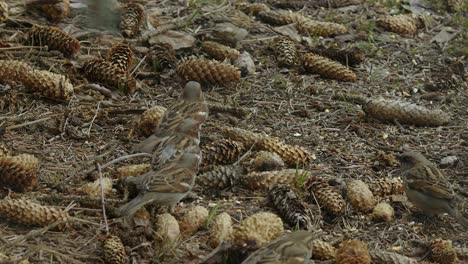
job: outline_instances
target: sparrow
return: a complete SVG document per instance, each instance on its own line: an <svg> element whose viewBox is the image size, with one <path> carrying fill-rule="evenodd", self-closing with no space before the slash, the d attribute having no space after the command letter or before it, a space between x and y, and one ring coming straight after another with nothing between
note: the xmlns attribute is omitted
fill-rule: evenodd
<svg viewBox="0 0 468 264"><path fill-rule="evenodd" d="M461 199L456 196L444 175L436 166L424 157L421 153L415 152L406 152L397 156L401 164L401 172L404 184L404 189L409 200L417 207L421 209L428 215L435 215L443 213L447 213L453 217L466 229L468 229L468 221L460 212L458 208Z"/></svg>
<svg viewBox="0 0 468 264"><path fill-rule="evenodd" d="M315 234L304 230L300 230L289 234L277 240L270 243L254 252L246 259L241 264L284 264L303 264L308 263L312 255L312 242L315 238Z"/></svg>
<svg viewBox="0 0 468 264"><path fill-rule="evenodd" d="M200 141L200 130L202 125L208 116L208 109L199 83L195 82L189 82L186 85L183 93L176 104L170 106L162 119L160 127L149 137L138 146L141 152L152 153L151 169L145 174L135 177L128 177L125 181L135 184L139 191L139 195L126 204L117 209L117 214L121 216L131 216L140 208L149 203L154 202L160 205L165 205L171 208L188 194L194 186L196 175L198 171L202 153L199 145Z"/></svg>

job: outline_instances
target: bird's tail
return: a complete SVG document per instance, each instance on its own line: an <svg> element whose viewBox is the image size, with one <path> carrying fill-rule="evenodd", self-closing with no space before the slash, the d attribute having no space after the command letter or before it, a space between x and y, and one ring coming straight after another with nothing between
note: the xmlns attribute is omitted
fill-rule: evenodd
<svg viewBox="0 0 468 264"><path fill-rule="evenodd" d="M458 210L457 209L453 209L449 211L449 214L456 219L459 224L463 226L467 231L468 229L468 219L464 217L462 213Z"/></svg>
<svg viewBox="0 0 468 264"><path fill-rule="evenodd" d="M129 202L123 205L117 209L116 213L120 216L132 216L139 209L145 205L155 200L148 195L140 194Z"/></svg>

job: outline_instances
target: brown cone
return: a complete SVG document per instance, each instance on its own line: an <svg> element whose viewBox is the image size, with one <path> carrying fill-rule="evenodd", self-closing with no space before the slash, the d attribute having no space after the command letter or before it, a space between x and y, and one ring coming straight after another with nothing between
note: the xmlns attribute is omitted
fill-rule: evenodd
<svg viewBox="0 0 468 264"><path fill-rule="evenodd" d="M303 8L306 4L310 3L310 0L281 0L277 1L274 1L276 2L272 3L274 6L279 8L286 9L298 10Z"/></svg>
<svg viewBox="0 0 468 264"><path fill-rule="evenodd" d="M176 54L174 49L170 44L166 43L161 43L154 45L151 49L149 53L149 59L153 68L153 71L159 72L168 69L173 68L176 66L177 62Z"/></svg>
<svg viewBox="0 0 468 264"><path fill-rule="evenodd" d="M8 4L5 2L1 0L0 1L0 23L2 23L2 22L7 20L9 16L8 13Z"/></svg>
<svg viewBox="0 0 468 264"><path fill-rule="evenodd" d="M34 25L30 31L28 35L31 45L42 46L48 45L49 50L58 50L66 56L70 57L74 55L79 52L80 48L80 44L78 40L72 36L66 33L57 27L47 26Z"/></svg>
<svg viewBox="0 0 468 264"><path fill-rule="evenodd" d="M29 72L25 72L20 80L21 80L24 86L31 90L35 92L39 92L42 96L52 98L64 100L68 101L73 93L74 91L73 85L71 84L69 79L65 76L42 70L31 69Z"/></svg>
<svg viewBox="0 0 468 264"><path fill-rule="evenodd" d="M82 69L86 77L91 81L97 82L108 87L109 88L115 90L120 90L126 93L131 94L135 92L137 88L136 85L136 80L110 63L100 58L96 58L86 61Z"/></svg>
<svg viewBox="0 0 468 264"><path fill-rule="evenodd" d="M371 259L368 251L367 244L361 241L357 240L348 240L343 242L342 242L337 252L337 256L336 261L337 264L371 264Z"/></svg>
<svg viewBox="0 0 468 264"><path fill-rule="evenodd" d="M245 147L249 148L256 144L256 142L260 139L261 135L244 129L233 127L232 127L225 126L221 128L224 135L233 140L244 143Z"/></svg>
<svg viewBox="0 0 468 264"><path fill-rule="evenodd" d="M309 20L300 21L295 25L299 33L306 35L327 37L337 35L341 35L347 33L347 28L343 25L335 23L329 22L324 22L313 20L307 19Z"/></svg>
<svg viewBox="0 0 468 264"><path fill-rule="evenodd" d="M290 145L285 143L278 138L270 137L262 137L257 143L257 147L260 149L276 153L279 155L288 166L296 167L297 166L305 166L309 165L312 160L312 155L309 151L302 147L297 145Z"/></svg>
<svg viewBox="0 0 468 264"><path fill-rule="evenodd" d="M279 66L287 66L287 67L296 65L298 61L298 55L297 48L295 42L290 39L287 37L278 37L280 38L276 38L273 44L273 48L275 52L277 62L278 62Z"/></svg>
<svg viewBox="0 0 468 264"><path fill-rule="evenodd" d="M148 109L141 115L139 123L139 127L145 136L149 136L155 132L155 131L159 126L161 122L162 118L165 113L167 109L166 108L162 106L157 105L150 108Z"/></svg>
<svg viewBox="0 0 468 264"><path fill-rule="evenodd" d="M266 11L258 12L257 17L264 22L273 25L284 25L309 20L306 17L298 13L296 13L284 10L278 10L274 11L272 10L268 10Z"/></svg>
<svg viewBox="0 0 468 264"><path fill-rule="evenodd" d="M235 49L221 44L216 42L210 41L204 41L201 46L201 50L212 57L217 60L223 61L226 59L235 59L239 58L240 54L238 50Z"/></svg>
<svg viewBox="0 0 468 264"><path fill-rule="evenodd" d="M135 36L140 33L140 28L144 21L144 7L139 4L130 2L123 7L121 13L120 29L123 36L126 37L131 38Z"/></svg>
<svg viewBox="0 0 468 264"><path fill-rule="evenodd" d="M15 156L14 157L8 156L0 157L0 181L1 185L5 187L10 188L14 191L23 192L27 191L31 191L37 187L38 183L37 175L38 167L38 160L34 156L26 154Z"/></svg>
<svg viewBox="0 0 468 264"><path fill-rule="evenodd" d="M381 27L387 30L398 34L405 35L413 35L417 32L417 27L416 20L412 17L408 15L400 15L390 16L388 15L379 20L378 23Z"/></svg>
<svg viewBox="0 0 468 264"><path fill-rule="evenodd" d="M186 61L179 64L177 68L177 72L181 78L185 81L195 81L204 83L223 85L227 83L234 82L238 82L240 79L240 70L234 66L221 62L208 60L203 58L199 58L195 59L190 59Z"/></svg>
<svg viewBox="0 0 468 264"><path fill-rule="evenodd" d="M382 121L392 122L396 121L402 124L420 126L439 126L447 124L450 120L449 114L439 109L433 110L412 103L395 100L377 99L373 99L362 105L363 111L368 115Z"/></svg>
<svg viewBox="0 0 468 264"><path fill-rule="evenodd" d="M380 178L374 180L369 183L370 190L372 191L374 195L379 197L383 197L391 195L398 195L403 194L404 190L403 187L403 183L401 179L402 178Z"/></svg>
<svg viewBox="0 0 468 264"><path fill-rule="evenodd" d="M364 0L316 0L316 4L315 2L314 5L331 8L329 7L336 8L352 5L357 5L362 3L366 1Z"/></svg>
<svg viewBox="0 0 468 264"><path fill-rule="evenodd" d="M258 190L270 188L269 187L274 184L294 184L302 179L306 179L310 174L309 172L304 170L288 169L276 171L252 172L242 177L242 182L247 187L252 190Z"/></svg>
<svg viewBox="0 0 468 264"><path fill-rule="evenodd" d="M107 235L109 236L105 239L103 244L104 254L105 263L112 264L124 264L126 263L127 255L125 249L125 247L119 237L112 235Z"/></svg>
<svg viewBox="0 0 468 264"><path fill-rule="evenodd" d="M372 263L376 263L395 264L415 264L420 263L416 260L397 253L380 250L374 250L370 252L370 256L372 260Z"/></svg>
<svg viewBox="0 0 468 264"><path fill-rule="evenodd" d="M0 144L0 157L9 156L11 155L11 153L9 149L6 145L2 144Z"/></svg>
<svg viewBox="0 0 468 264"><path fill-rule="evenodd" d="M336 248L329 243L321 240L315 240L313 241L312 242L312 259L323 260L332 260L336 258Z"/></svg>
<svg viewBox="0 0 468 264"><path fill-rule="evenodd" d="M271 203L285 222L289 224L293 229L310 229L312 225L311 214L310 210L300 197L289 185L285 184L276 184L271 186L268 192L268 196Z"/></svg>
<svg viewBox="0 0 468 264"><path fill-rule="evenodd" d="M63 0L62 2L53 4L42 4L37 7L43 12L43 13L46 18L52 21L57 22L58 22L64 19L69 16L70 12L70 4L69 0Z"/></svg>
<svg viewBox="0 0 468 264"><path fill-rule="evenodd" d="M151 168L151 164L147 163L143 163L145 164L140 164L123 166L118 168L116 172L116 178L120 179L131 176L135 177L144 174L150 170Z"/></svg>
<svg viewBox="0 0 468 264"><path fill-rule="evenodd" d="M448 264L452 264L459 263L458 260L457 254L455 250L452 246L452 241L438 238L433 240L429 243L431 254L432 260L438 262L436 263Z"/></svg>
<svg viewBox="0 0 468 264"><path fill-rule="evenodd" d="M216 165L230 164L238 160L239 157L244 153L246 149L244 145L240 142L235 141L228 139L223 139L212 142L208 145L201 146L202 152L202 160L201 167L205 167L209 166Z"/></svg>
<svg viewBox="0 0 468 264"><path fill-rule="evenodd" d="M67 212L61 209L45 206L35 203L29 200L15 199L2 199L0 202L0 215L6 218L10 221L27 225L43 226L47 226L53 223L58 222L67 221L70 217ZM67 225L65 224L59 225L59 229L63 229Z"/></svg>
<svg viewBox="0 0 468 264"><path fill-rule="evenodd" d="M315 176L309 178L304 184L305 189L309 191L312 195L310 203L315 203L314 196L320 206L328 212L336 216L342 215L345 213L346 205L344 200L341 194L335 191L324 179Z"/></svg>
<svg viewBox="0 0 468 264"><path fill-rule="evenodd" d="M130 67L131 67L133 59L133 52L128 43L122 42L123 43L119 43L112 46L107 55L107 60L116 67L120 69L123 72L127 72Z"/></svg>
<svg viewBox="0 0 468 264"><path fill-rule="evenodd" d="M318 55L313 53L306 53L303 58L303 65L307 72L316 73L325 78L334 79L344 81L356 81L357 77L355 73L341 64L333 61L329 59Z"/></svg>
<svg viewBox="0 0 468 264"><path fill-rule="evenodd" d="M463 0L446 0L447 5L449 10L455 12L463 11L465 3L465 1ZM1 18L0 20L1 22Z"/></svg>
<svg viewBox="0 0 468 264"><path fill-rule="evenodd" d="M270 9L267 5L260 3L252 3L240 2L242 3L237 3L236 6L243 12L249 15L256 15L260 12L265 11L271 10Z"/></svg>
<svg viewBox="0 0 468 264"><path fill-rule="evenodd" d="M225 166L215 166L209 171L199 175L197 177L196 183L199 185L209 189L223 189L234 186L239 185L241 176L245 173L245 169L240 166L234 165L229 165Z"/></svg>
<svg viewBox="0 0 468 264"><path fill-rule="evenodd" d="M372 211L375 206L378 203L373 194L370 190L367 184L360 180L348 180L347 183L347 193L348 199L353 207L355 209L362 212L368 212Z"/></svg>
<svg viewBox="0 0 468 264"><path fill-rule="evenodd" d="M278 170L282 169L285 165L284 161L283 160L277 153L266 151L259 151L255 156L252 161L252 165L254 170L257 171L265 171Z"/></svg>
<svg viewBox="0 0 468 264"><path fill-rule="evenodd" d="M358 49L356 48L348 50L341 50L330 48L312 48L311 47L310 52L321 56L326 57L332 60L337 61L346 66L354 67L364 61L365 58L363 53Z"/></svg>

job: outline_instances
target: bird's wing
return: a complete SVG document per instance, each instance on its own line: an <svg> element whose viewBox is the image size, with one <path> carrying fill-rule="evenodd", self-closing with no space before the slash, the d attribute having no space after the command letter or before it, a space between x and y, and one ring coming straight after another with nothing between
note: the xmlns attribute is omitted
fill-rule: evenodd
<svg viewBox="0 0 468 264"><path fill-rule="evenodd" d="M414 190L429 194L437 198L444 199L452 199L454 195L451 187L448 182L445 178L441 171L432 165L425 165L423 166L417 166L405 172L405 176L407 180L408 187Z"/></svg>

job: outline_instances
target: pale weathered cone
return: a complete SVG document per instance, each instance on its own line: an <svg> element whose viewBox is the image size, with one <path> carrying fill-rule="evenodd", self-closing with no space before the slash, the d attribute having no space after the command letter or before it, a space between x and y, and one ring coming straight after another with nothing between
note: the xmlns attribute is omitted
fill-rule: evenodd
<svg viewBox="0 0 468 264"><path fill-rule="evenodd" d="M336 263L339 264L370 264L371 260L366 243L358 240L348 240L343 242L342 242L337 252Z"/></svg>
<svg viewBox="0 0 468 264"><path fill-rule="evenodd" d="M374 250L369 252L370 256L372 260L372 263L395 264L415 264L420 263L416 260L408 257L394 252L390 252L381 250Z"/></svg>
<svg viewBox="0 0 468 264"><path fill-rule="evenodd" d="M80 191L88 195L100 197L101 195L101 182L99 178L94 181L83 185L80 189ZM106 177L102 178L102 188L104 196L108 196L112 194L112 187L113 183L111 179Z"/></svg>
<svg viewBox="0 0 468 264"><path fill-rule="evenodd" d="M252 161L252 165L254 170L259 171L265 171L278 170L284 167L286 165L285 164L281 157L276 153L271 152L267 151L261 151L256 154L255 155Z"/></svg>
<svg viewBox="0 0 468 264"><path fill-rule="evenodd" d="M127 260L127 255L125 249L125 247L122 242L120 238L114 235L109 235L104 241L103 245L105 262L109 264L125 264Z"/></svg>
<svg viewBox="0 0 468 264"><path fill-rule="evenodd" d="M242 2L238 2L235 6L245 13L249 15L257 15L259 12L264 11L270 10L270 9L266 4L260 3L252 3Z"/></svg>
<svg viewBox="0 0 468 264"><path fill-rule="evenodd" d="M357 210L363 212L370 212L375 206L377 202L369 188L367 184L360 180L351 180L347 182L347 190L348 198L352 206Z"/></svg>
<svg viewBox="0 0 468 264"><path fill-rule="evenodd" d="M452 246L452 241L450 240L446 240L439 238L433 240L429 243L431 255L432 260L438 262L436 263L451 264L459 263L457 254L455 250Z"/></svg>
<svg viewBox="0 0 468 264"><path fill-rule="evenodd" d="M398 34L407 35L413 35L415 34L417 30L417 26L416 19L408 15L397 15L391 16L389 15L382 18L378 21L378 24L382 27L387 30Z"/></svg>
<svg viewBox="0 0 468 264"><path fill-rule="evenodd" d="M232 235L233 231L232 220L229 214L225 212L223 212L214 218L214 219L210 226L210 244L213 248L217 247L220 243L224 241L228 241Z"/></svg>
<svg viewBox="0 0 468 264"><path fill-rule="evenodd" d="M403 194L404 191L402 178L397 177L399 178L382 178L376 179L368 183L370 190L373 192L374 196L383 197L391 195L398 195Z"/></svg>
<svg viewBox="0 0 468 264"><path fill-rule="evenodd" d="M254 190L258 190L265 189L274 184L289 184L294 183L298 180L305 179L310 176L310 172L305 170L297 169L283 169L285 170L274 171L252 172L242 177L242 182L250 189Z"/></svg>
<svg viewBox="0 0 468 264"><path fill-rule="evenodd" d="M392 221L395 213L393 207L389 204L385 202L381 202L375 206L372 213L372 217L374 221L381 222L388 222Z"/></svg>
<svg viewBox="0 0 468 264"><path fill-rule="evenodd" d="M161 242L174 244L173 243L179 238L180 234L180 230L179 225L177 221L172 215L168 213L163 213L165 214L158 215L156 218L156 230L155 239Z"/></svg>
<svg viewBox="0 0 468 264"><path fill-rule="evenodd" d="M284 25L294 23L298 23L300 22L309 20L309 18L298 13L289 11L287 10L266 10L264 11L258 12L256 16L261 20L266 23L273 25Z"/></svg>
<svg viewBox="0 0 468 264"><path fill-rule="evenodd" d="M242 221L237 229L233 232L233 241L239 244L243 244L251 241L255 242L257 246L262 246L272 241L278 237L284 232L283 223L280 217L272 213L265 212L261 212L253 215Z"/></svg>
<svg viewBox="0 0 468 264"><path fill-rule="evenodd" d="M344 25L330 22L324 22L308 19L306 20L300 21L295 25L300 34L305 34L313 36L317 35L318 36L322 36L326 37L331 36L343 34L347 33L347 29Z"/></svg>
<svg viewBox="0 0 468 264"><path fill-rule="evenodd" d="M147 163L143 163L145 164L126 165L118 168L115 175L115 178L120 179L131 176L138 176L143 174L147 172L151 169L151 164Z"/></svg>
<svg viewBox="0 0 468 264"><path fill-rule="evenodd" d="M323 260L332 260L336 258L336 249L334 246L327 242L320 240L316 240L312 241L312 259Z"/></svg>
<svg viewBox="0 0 468 264"><path fill-rule="evenodd" d="M146 110L141 116L138 124L140 129L145 136L149 136L154 133L157 128L158 128L165 113L167 109L166 108L162 106L156 105Z"/></svg>
<svg viewBox="0 0 468 264"><path fill-rule="evenodd" d="M179 225L181 229L182 233L183 233L188 236L192 235L193 234L207 222L209 212L208 211L205 207L201 206L192 206L194 207L189 208L182 217Z"/></svg>

